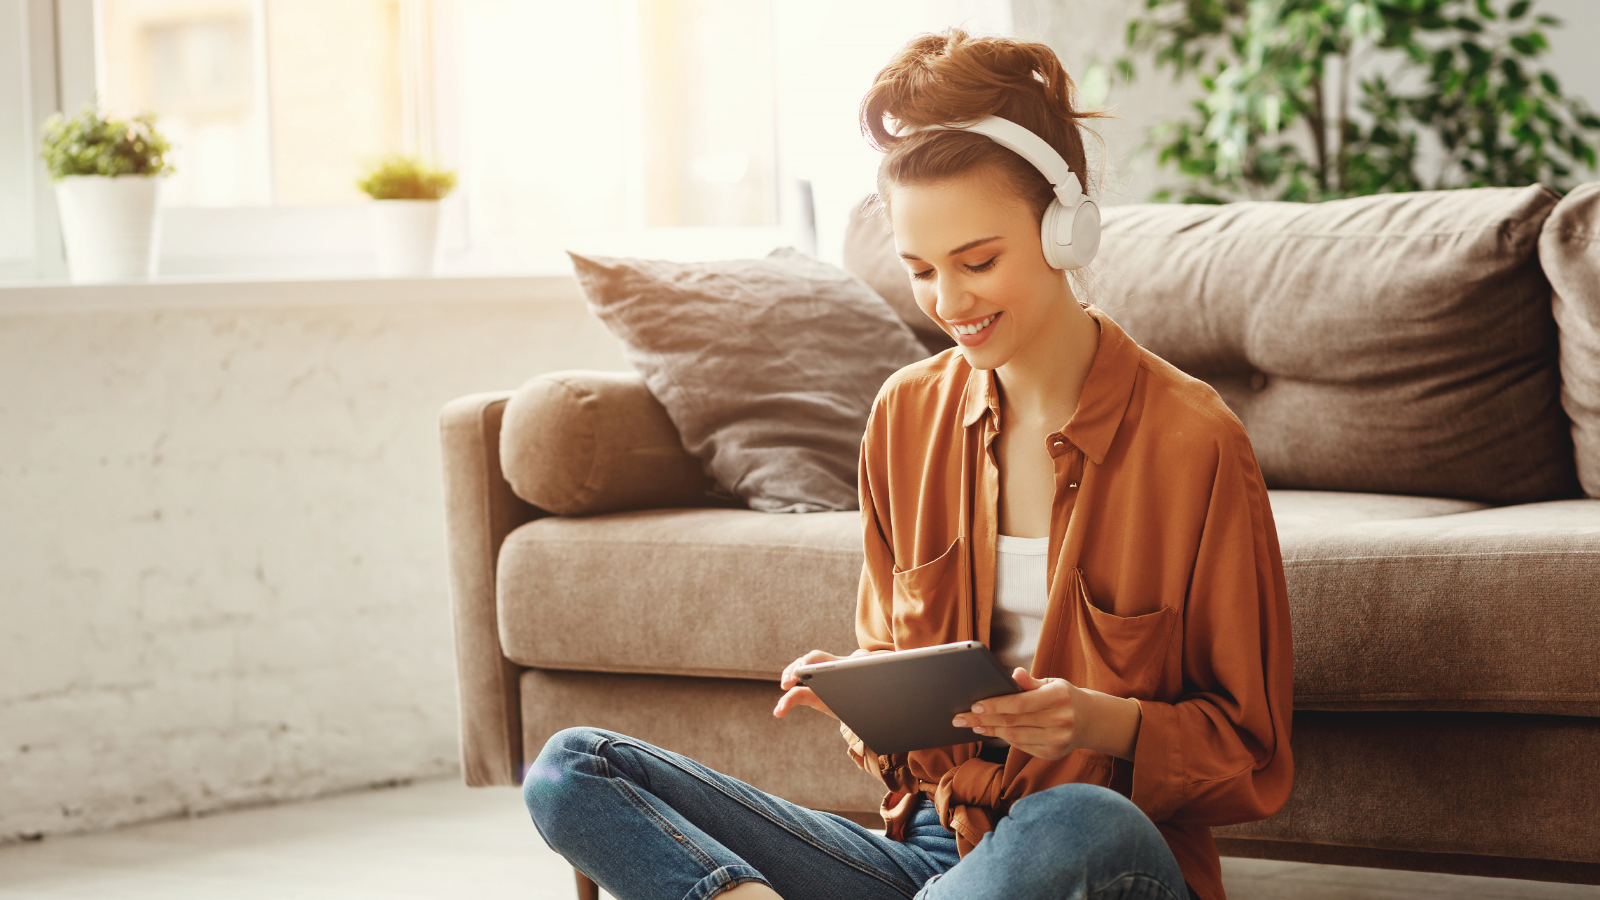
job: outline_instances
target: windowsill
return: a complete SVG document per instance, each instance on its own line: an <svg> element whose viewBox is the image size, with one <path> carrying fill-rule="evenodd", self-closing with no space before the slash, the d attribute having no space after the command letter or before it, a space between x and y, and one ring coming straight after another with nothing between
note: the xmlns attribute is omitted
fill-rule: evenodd
<svg viewBox="0 0 1600 900"><path fill-rule="evenodd" d="M569 273L532 273L523 275L447 276L400 278L364 276L333 277L177 276L149 280L98 284L78 284L59 279L0 283L0 315L167 309L318 306L334 304L472 302L583 302L575 278Z"/></svg>
<svg viewBox="0 0 1600 900"><path fill-rule="evenodd" d="M234 210L185 210L194 221L184 226L199 234L207 216L216 213L214 246L204 246L192 235L179 245L204 253L161 258L162 271L176 272L152 280L82 285L62 278L0 280L0 314L128 309L302 305L359 302L503 301L517 299L582 300L565 249L548 248L538 251L490 244L441 252L434 277L379 278L366 228L328 228L329 209L342 216L350 211L338 208L274 208L253 223L261 233L253 235L239 229ZM685 227L574 235L564 243L574 251L588 255L680 261L762 257L781 245L804 245L805 238L776 227L712 228ZM276 256L262 249L276 246L283 251ZM253 248L253 255L226 255ZM300 230L293 244L285 235ZM164 237L163 252L172 246Z"/></svg>

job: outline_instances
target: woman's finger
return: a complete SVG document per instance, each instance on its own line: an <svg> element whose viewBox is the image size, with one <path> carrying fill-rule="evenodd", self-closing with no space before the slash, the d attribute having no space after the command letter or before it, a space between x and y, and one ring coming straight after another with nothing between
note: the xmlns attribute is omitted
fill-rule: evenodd
<svg viewBox="0 0 1600 900"><path fill-rule="evenodd" d="M784 670L780 679L780 687L786 689L794 687L798 682L796 671L799 667L817 662L837 660L842 657L823 651L814 649L791 663Z"/></svg>
<svg viewBox="0 0 1600 900"><path fill-rule="evenodd" d="M780 699L774 709L773 713L775 717L784 718L790 711L799 706L806 706L817 710L832 717L837 718L828 706L811 689L803 687L796 687L787 691Z"/></svg>
<svg viewBox="0 0 1600 900"><path fill-rule="evenodd" d="M798 687L790 690L781 698L774 710L774 717L782 718L797 707L806 706L817 710L830 716L834 715L829 707L808 688Z"/></svg>
<svg viewBox="0 0 1600 900"><path fill-rule="evenodd" d="M1071 733L1050 729L1018 726L1016 727L995 727L985 728L980 732L988 736L999 737L1012 746L1030 755L1045 759L1059 759L1071 749Z"/></svg>
<svg viewBox="0 0 1600 900"><path fill-rule="evenodd" d="M974 704L972 712L980 715L993 714L1019 714L1032 713L1061 706L1070 702L1070 687L1064 679L1044 679L1037 681L1037 686L1021 693L1004 695L984 699Z"/></svg>

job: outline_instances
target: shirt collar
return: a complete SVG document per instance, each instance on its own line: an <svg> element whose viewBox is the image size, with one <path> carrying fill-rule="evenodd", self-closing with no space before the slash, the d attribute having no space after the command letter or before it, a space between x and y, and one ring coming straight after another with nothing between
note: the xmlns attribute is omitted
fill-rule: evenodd
<svg viewBox="0 0 1600 900"><path fill-rule="evenodd" d="M993 412L995 421L999 420L999 409L998 394L993 384L994 379L993 370L972 368L969 372L966 389L965 408L963 427L969 427L979 421L986 412Z"/></svg>
<svg viewBox="0 0 1600 900"><path fill-rule="evenodd" d="M1099 325L1101 333L1094 360L1073 416L1061 433L1097 465L1102 464L1129 404L1141 357L1140 348L1111 318L1095 307L1087 306L1086 311ZM992 370L973 369L968 376L963 425L969 427L979 421L986 412L993 412L995 421L999 422L999 400Z"/></svg>

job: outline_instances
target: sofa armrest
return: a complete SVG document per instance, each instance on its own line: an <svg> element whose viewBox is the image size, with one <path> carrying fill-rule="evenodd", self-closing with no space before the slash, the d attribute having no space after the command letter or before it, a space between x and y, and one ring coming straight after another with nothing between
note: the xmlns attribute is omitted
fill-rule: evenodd
<svg viewBox="0 0 1600 900"><path fill-rule="evenodd" d="M546 513L516 497L501 472L499 442L502 420L511 392L473 394L448 403L440 414L447 539L457 661L463 777L472 786L519 784L523 758L519 680L521 668L503 657L498 633L496 591L496 559L504 537L517 527Z"/></svg>

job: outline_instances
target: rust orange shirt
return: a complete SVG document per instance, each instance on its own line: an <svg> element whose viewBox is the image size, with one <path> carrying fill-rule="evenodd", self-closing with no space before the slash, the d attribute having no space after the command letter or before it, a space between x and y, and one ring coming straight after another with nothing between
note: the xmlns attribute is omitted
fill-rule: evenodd
<svg viewBox="0 0 1600 900"><path fill-rule="evenodd" d="M882 810L890 836L900 840L918 794L930 794L964 857L1015 801L1033 792L1068 782L1100 783L1128 797L1158 825L1189 883L1205 900L1223 900L1220 865L1210 826L1258 820L1275 814L1291 789L1292 658L1290 623L1281 558L1267 492L1245 430L1212 389L1141 348L1102 312L1088 307L1102 334L1075 413L1046 443L1056 471L1048 557L1049 600L1032 674L1140 701L1141 721L1132 762L1082 748L1052 762L1012 748L1003 767L978 758L979 742L879 757L842 725L853 758L888 787ZM974 369L953 348L899 371L880 390L863 437L859 481L866 553L855 626L862 649L904 649L962 640L990 640L1000 475L992 446L1004 424L992 371Z"/></svg>

